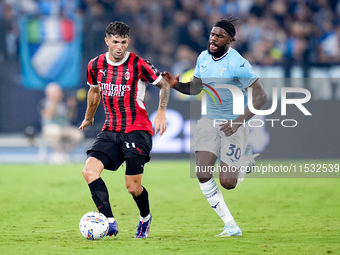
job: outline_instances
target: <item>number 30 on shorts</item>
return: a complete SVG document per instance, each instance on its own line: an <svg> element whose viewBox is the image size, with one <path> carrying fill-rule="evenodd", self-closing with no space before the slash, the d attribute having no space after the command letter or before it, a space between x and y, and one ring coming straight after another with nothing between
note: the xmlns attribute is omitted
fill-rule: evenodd
<svg viewBox="0 0 340 255"><path fill-rule="evenodd" d="M226 155L230 157L234 156L235 158L235 159L239 160L241 156L241 150L238 146L237 148L236 145L232 144L230 144L229 150L227 154Z"/></svg>

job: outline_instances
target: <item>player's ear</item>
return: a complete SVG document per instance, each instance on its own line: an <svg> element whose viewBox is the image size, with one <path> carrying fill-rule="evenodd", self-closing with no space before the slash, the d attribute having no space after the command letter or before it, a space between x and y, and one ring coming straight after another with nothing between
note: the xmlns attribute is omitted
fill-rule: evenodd
<svg viewBox="0 0 340 255"><path fill-rule="evenodd" d="M104 39L107 46L108 46L108 39L105 35Z"/></svg>

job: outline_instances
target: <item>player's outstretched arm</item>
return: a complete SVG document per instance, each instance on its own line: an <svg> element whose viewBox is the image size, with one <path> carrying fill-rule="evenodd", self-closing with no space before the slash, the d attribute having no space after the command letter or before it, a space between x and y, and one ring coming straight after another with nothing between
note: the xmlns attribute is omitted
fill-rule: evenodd
<svg viewBox="0 0 340 255"><path fill-rule="evenodd" d="M155 130L155 134L157 134L158 130L160 131L160 135L162 135L165 131L167 126L166 115L166 109L168 104L170 92L170 87L168 82L163 78L161 80L156 86L160 88L160 93L159 100L160 98L158 110L154 121Z"/></svg>
<svg viewBox="0 0 340 255"><path fill-rule="evenodd" d="M184 83L179 81L180 74L178 74L175 78L170 72L166 71L162 73L163 78L169 83L170 87L184 94L191 95L197 95L201 92L203 87L202 82L200 78L194 77L193 78L190 82L186 82Z"/></svg>
<svg viewBox="0 0 340 255"><path fill-rule="evenodd" d="M80 129L84 130L87 126L93 125L94 120L94 116L101 99L100 91L99 87L90 87L89 92L88 90L87 107L84 119L82 122L82 123L79 128Z"/></svg>

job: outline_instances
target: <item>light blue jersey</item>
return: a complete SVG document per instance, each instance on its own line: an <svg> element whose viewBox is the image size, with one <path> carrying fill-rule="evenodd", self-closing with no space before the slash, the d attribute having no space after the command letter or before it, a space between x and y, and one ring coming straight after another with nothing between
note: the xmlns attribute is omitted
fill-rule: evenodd
<svg viewBox="0 0 340 255"><path fill-rule="evenodd" d="M213 87L221 98L222 106L214 92L206 86L203 88L207 90L215 97L216 105L212 97L207 94L207 115L203 116L211 119L223 119L234 120L240 115L233 115L233 96L229 89L225 88L216 88L216 84L233 85L242 90L244 97L244 108L247 108L247 95L245 88L253 84L259 77L254 72L249 62L245 59L234 49L230 48L226 54L220 58L214 60L211 54L209 54L208 50L203 51L199 56L197 60L194 76L201 79L203 83Z"/></svg>

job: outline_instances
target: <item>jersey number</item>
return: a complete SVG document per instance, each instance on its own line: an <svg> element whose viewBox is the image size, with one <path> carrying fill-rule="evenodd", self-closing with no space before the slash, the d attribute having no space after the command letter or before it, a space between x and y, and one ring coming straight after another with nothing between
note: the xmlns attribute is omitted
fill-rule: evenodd
<svg viewBox="0 0 340 255"><path fill-rule="evenodd" d="M239 160L241 156L241 150L238 146L236 149L236 146L234 144L230 144L229 150L230 152L226 154L226 155L230 157L233 156L235 157L235 159Z"/></svg>

